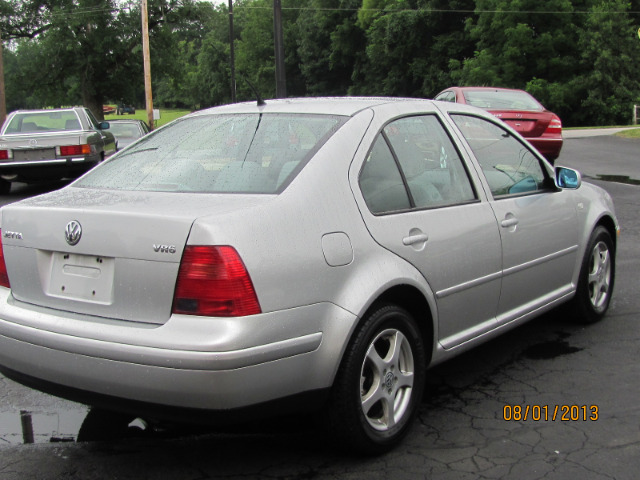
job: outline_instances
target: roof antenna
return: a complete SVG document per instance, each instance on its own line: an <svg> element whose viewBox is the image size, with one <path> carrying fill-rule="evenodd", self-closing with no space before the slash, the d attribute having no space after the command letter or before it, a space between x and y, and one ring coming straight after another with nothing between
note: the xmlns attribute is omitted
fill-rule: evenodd
<svg viewBox="0 0 640 480"><path fill-rule="evenodd" d="M266 105L265 101L264 101L255 87L248 79L245 75L240 75L243 79L249 86L253 92L256 98L258 106L262 106Z"/></svg>

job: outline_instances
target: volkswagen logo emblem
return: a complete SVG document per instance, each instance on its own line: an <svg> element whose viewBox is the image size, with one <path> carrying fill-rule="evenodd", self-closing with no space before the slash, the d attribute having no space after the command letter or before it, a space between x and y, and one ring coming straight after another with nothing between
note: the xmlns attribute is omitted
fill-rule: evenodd
<svg viewBox="0 0 640 480"><path fill-rule="evenodd" d="M82 227L78 221L73 220L66 225L65 232L65 238L68 244L72 246L76 245L80 241L82 233Z"/></svg>

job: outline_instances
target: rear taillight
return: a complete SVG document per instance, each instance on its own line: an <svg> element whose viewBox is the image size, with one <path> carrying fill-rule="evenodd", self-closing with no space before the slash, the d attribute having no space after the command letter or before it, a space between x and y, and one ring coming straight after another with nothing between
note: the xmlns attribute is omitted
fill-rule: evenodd
<svg viewBox="0 0 640 480"><path fill-rule="evenodd" d="M562 123L559 117L555 115L554 115L549 123L547 127L546 132L551 133L557 133L561 131L562 127Z"/></svg>
<svg viewBox="0 0 640 480"><path fill-rule="evenodd" d="M79 145L73 145L61 146L57 147L57 154L61 156L86 155L91 153L91 146L88 144L83 144Z"/></svg>
<svg viewBox="0 0 640 480"><path fill-rule="evenodd" d="M1 240L0 242L0 286L10 288L10 285L6 266L5 262L3 248ZM0 231L0 239L1 237L1 229Z"/></svg>
<svg viewBox="0 0 640 480"><path fill-rule="evenodd" d="M4 149L0 149L0 160L7 160L12 158L12 155L11 150Z"/></svg>
<svg viewBox="0 0 640 480"><path fill-rule="evenodd" d="M250 277L238 253L232 246L187 246L184 251L178 275L173 304L173 313L208 316L230 317L251 315L261 313L261 309Z"/></svg>

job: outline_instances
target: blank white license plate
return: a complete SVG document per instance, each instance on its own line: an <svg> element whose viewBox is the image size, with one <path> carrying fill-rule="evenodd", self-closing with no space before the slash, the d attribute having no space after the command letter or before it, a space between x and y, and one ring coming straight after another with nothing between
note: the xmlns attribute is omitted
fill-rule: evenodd
<svg viewBox="0 0 640 480"><path fill-rule="evenodd" d="M109 304L113 302L114 258L86 255L52 252L50 281L47 287L47 294L52 296L104 304Z"/></svg>

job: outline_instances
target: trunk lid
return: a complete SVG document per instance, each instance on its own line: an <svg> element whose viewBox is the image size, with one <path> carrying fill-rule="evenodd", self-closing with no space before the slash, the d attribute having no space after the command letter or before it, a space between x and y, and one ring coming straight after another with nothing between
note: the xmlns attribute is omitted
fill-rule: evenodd
<svg viewBox="0 0 640 480"><path fill-rule="evenodd" d="M7 135L0 137L0 148L7 149L12 151L12 158L2 162L5 163L36 161L51 160L57 158L56 147L67 145L78 145L83 143L83 136L77 132L73 133L65 132L53 132L49 133L33 133L25 134Z"/></svg>
<svg viewBox="0 0 640 480"><path fill-rule="evenodd" d="M69 187L59 191L7 206L2 209L3 248L13 295L18 300L39 306L115 319L158 324L164 323L170 317L176 278L183 250L194 222L200 216L235 211L265 201L265 196L192 194L98 190ZM66 240L67 230L73 243L81 228L80 239L73 245Z"/></svg>
<svg viewBox="0 0 640 480"><path fill-rule="evenodd" d="M550 112L525 111L518 111L498 110L496 111L492 110L489 112L502 120L524 137L539 137L545 132L553 116Z"/></svg>

